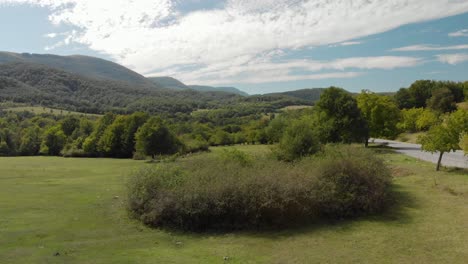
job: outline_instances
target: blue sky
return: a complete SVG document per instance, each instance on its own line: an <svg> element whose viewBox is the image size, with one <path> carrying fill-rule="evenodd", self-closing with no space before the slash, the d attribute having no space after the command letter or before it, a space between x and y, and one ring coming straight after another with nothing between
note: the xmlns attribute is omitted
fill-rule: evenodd
<svg viewBox="0 0 468 264"><path fill-rule="evenodd" d="M355 92L365 89L376 91L394 91L419 79L432 79L461 81L468 80L468 1L438 0L389 1L379 0L332 1L320 0L311 1L301 0L260 0L256 1L238 0L217 1L211 0L115 0L111 1L73 0L0 0L0 28L2 35L0 50L13 52L46 53L65 55L81 54L99 57L117 62L147 76L170 75L188 84L204 84L218 86L234 86L252 94L336 85Z"/></svg>

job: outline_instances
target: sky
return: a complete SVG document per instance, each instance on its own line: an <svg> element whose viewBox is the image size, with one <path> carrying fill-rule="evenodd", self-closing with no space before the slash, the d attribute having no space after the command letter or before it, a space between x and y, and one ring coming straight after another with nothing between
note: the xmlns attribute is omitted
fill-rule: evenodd
<svg viewBox="0 0 468 264"><path fill-rule="evenodd" d="M366 89L377 92L395 91L419 79L463 81L468 79L468 0L249 0L24 0L0 0L0 51L66 55L90 55L117 62L145 76L171 76L189 84L236 87L251 94L286 91L307 88L338 86L354 92Z"/></svg>

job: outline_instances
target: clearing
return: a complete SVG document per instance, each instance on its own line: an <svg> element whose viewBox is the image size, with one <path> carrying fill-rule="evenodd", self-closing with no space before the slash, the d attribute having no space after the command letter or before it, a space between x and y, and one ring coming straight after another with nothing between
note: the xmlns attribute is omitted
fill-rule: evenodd
<svg viewBox="0 0 468 264"><path fill-rule="evenodd" d="M0 158L0 258L2 263L259 263L465 263L468 258L468 172L464 170L446 170L436 174L432 164L384 149L374 150L391 165L395 175L394 188L398 195L399 205L383 215L330 223L316 223L304 228L267 232L204 233L198 234L149 229L137 221L128 219L125 208L125 183L130 173L142 166L153 166L142 161L109 159L69 159L54 157L26 157ZM268 146L239 146L242 150L256 153L268 151ZM215 155L221 148L213 148L213 153L200 155Z"/></svg>

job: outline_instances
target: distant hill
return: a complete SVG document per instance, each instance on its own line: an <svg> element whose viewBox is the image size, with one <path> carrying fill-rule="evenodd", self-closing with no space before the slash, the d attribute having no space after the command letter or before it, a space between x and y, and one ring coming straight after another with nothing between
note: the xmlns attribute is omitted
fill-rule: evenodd
<svg viewBox="0 0 468 264"><path fill-rule="evenodd" d="M265 96L282 95L291 97L311 102L315 102L319 100L321 95L325 89L326 88L313 88L309 89L303 89L278 93L272 93L263 95Z"/></svg>
<svg viewBox="0 0 468 264"><path fill-rule="evenodd" d="M29 63L40 64L55 68L75 74L81 75L89 78L100 79L104 79L118 81L123 81L134 84L151 86L149 85L155 85L143 76L125 67L113 62L98 58L79 55L67 56L63 56L44 54L15 53L9 52L0 52L0 64L11 63Z"/></svg>
<svg viewBox="0 0 468 264"><path fill-rule="evenodd" d="M234 87L214 87L210 86L194 85L189 85L190 88L196 90L196 91L207 92L220 91L230 93L232 93L244 96L248 96L248 94Z"/></svg>
<svg viewBox="0 0 468 264"><path fill-rule="evenodd" d="M150 77L146 78L148 79L157 85L164 88L176 90L183 90L190 89L190 87L189 87L180 81L174 78L170 77Z"/></svg>
<svg viewBox="0 0 468 264"><path fill-rule="evenodd" d="M187 85L176 79L171 77L163 76L165 77L148 77L148 79L157 85L164 88L175 90L185 90L189 89L201 92L223 92L235 94L243 96L248 96L248 94L236 88L232 87L217 87L197 85Z"/></svg>
<svg viewBox="0 0 468 264"><path fill-rule="evenodd" d="M256 111L267 113L292 105L312 105L316 96L312 91L302 92L298 91L266 95L251 96L233 87L216 87L196 85L187 85L171 77L161 77L147 78L122 66L112 62L87 56L69 56L43 55L23 53L0 52L0 102L6 102L19 103L25 106L38 106L86 113L101 114L108 111L119 113L128 113L138 111L173 114L178 113L188 113L200 109L212 109L237 107L249 112Z"/></svg>
<svg viewBox="0 0 468 264"><path fill-rule="evenodd" d="M38 64L26 63L7 63L0 65L0 101L8 101L88 113L102 113L108 111L123 113L138 111L144 111L154 113L169 113L184 112L188 113L194 110L202 108L209 109L236 103L242 97L237 95L218 92L203 93L191 90L176 91L165 89L157 89L147 86L136 86L125 81L117 81L101 79L95 79Z"/></svg>

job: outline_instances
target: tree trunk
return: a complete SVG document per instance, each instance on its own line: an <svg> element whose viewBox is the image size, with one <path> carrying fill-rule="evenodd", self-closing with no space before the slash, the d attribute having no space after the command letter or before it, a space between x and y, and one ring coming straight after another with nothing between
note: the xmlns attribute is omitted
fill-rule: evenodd
<svg viewBox="0 0 468 264"><path fill-rule="evenodd" d="M369 140L370 139L366 137L365 146L365 148L368 148Z"/></svg>
<svg viewBox="0 0 468 264"><path fill-rule="evenodd" d="M441 151L439 157L437 164L436 171L439 171L440 169L440 168L442 157L444 153L445 152Z"/></svg>

